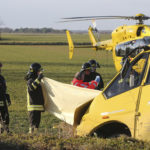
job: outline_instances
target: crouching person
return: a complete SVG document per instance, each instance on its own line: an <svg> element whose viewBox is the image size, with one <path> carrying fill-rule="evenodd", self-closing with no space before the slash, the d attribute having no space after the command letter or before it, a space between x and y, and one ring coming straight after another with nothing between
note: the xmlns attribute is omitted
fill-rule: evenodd
<svg viewBox="0 0 150 150"><path fill-rule="evenodd" d="M84 63L82 66L81 70L79 71L81 72L76 73L76 74L72 82L73 85L85 88L94 89L96 89L98 85L100 79L96 78L96 79L89 82L84 82L84 80L85 76L89 76L91 72L91 67L90 63Z"/></svg>
<svg viewBox="0 0 150 150"><path fill-rule="evenodd" d="M29 133L34 133L39 128L41 117L41 112L44 112L44 100L42 90L41 84L41 80L43 77L42 68L40 64L38 63L32 63L30 67L28 72L25 78L27 82L27 109L29 113L29 120L30 122Z"/></svg>
<svg viewBox="0 0 150 150"><path fill-rule="evenodd" d="M2 63L0 63L0 134L4 132L5 130L8 134L9 132L9 116L7 104L8 106L11 105L11 102L9 94L6 94L6 88L7 90L6 83L6 82L3 76L1 75Z"/></svg>

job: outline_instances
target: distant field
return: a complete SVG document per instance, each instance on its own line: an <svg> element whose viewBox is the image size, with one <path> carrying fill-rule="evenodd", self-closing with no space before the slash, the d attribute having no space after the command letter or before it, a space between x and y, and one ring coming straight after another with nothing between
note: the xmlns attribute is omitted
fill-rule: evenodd
<svg viewBox="0 0 150 150"><path fill-rule="evenodd" d="M5 42L10 43L10 42L27 43L39 43L37 42L44 43L55 43L59 42L64 43L62 42L66 43L67 41L66 35L64 34L26 34L22 33L18 34L10 34L2 33L2 40L0 40L0 43L7 43ZM90 40L88 36L88 34L78 34L72 33L72 37L75 43L76 42L81 43L90 42ZM102 34L100 35L101 39L102 40L110 38L110 34Z"/></svg>

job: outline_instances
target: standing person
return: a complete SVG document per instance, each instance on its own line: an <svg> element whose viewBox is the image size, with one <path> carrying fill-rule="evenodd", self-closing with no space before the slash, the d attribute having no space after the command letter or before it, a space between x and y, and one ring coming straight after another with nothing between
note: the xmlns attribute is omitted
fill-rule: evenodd
<svg viewBox="0 0 150 150"><path fill-rule="evenodd" d="M7 90L5 78L1 75L2 67L2 63L0 63L0 133L3 133L5 130L8 134L9 132L9 116L7 104L8 102L8 106L12 105L11 104L11 102L9 94L6 94L6 90ZM7 103L6 102L7 100Z"/></svg>
<svg viewBox="0 0 150 150"><path fill-rule="evenodd" d="M31 64L30 68L25 78L27 81L27 109L29 113L29 120L30 122L29 133L32 133L38 129L40 124L41 116L41 112L44 112L44 101L41 84L41 79L44 77L42 71L43 70L40 64L38 63L34 63L32 64Z"/></svg>
<svg viewBox="0 0 150 150"><path fill-rule="evenodd" d="M82 66L81 71L77 73L76 74L72 82L73 84L73 85L85 88L94 89L98 86L98 81L95 79L89 82L84 82L84 77L90 75L91 71L91 67L90 63L84 63Z"/></svg>
<svg viewBox="0 0 150 150"><path fill-rule="evenodd" d="M98 62L96 62L96 60L91 59L91 61L90 59L88 63L90 63L91 67L91 73L89 75L85 75L84 80L84 82L89 82L93 80L95 80L96 76L99 82L97 87L95 88L99 90L103 88L104 88L104 83L102 78L100 74L96 72L96 68L100 68L100 66Z"/></svg>

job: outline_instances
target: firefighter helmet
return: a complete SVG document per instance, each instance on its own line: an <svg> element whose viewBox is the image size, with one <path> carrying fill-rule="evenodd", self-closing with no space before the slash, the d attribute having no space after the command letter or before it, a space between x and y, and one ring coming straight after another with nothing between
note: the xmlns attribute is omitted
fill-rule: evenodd
<svg viewBox="0 0 150 150"><path fill-rule="evenodd" d="M30 65L30 70L28 71L35 73L39 72L43 70L40 64L38 63L34 63Z"/></svg>
<svg viewBox="0 0 150 150"><path fill-rule="evenodd" d="M89 62L87 62L83 64L81 70L82 71L88 70L91 71L91 66Z"/></svg>
<svg viewBox="0 0 150 150"><path fill-rule="evenodd" d="M94 59L90 60L89 61L89 62L91 66L92 67L96 68L100 68L100 66L98 62L95 61L97 60L92 60Z"/></svg>

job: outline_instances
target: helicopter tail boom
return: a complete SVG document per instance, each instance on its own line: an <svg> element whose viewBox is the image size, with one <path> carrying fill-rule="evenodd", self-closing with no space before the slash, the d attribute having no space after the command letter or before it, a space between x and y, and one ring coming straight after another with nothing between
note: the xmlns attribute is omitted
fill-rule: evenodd
<svg viewBox="0 0 150 150"><path fill-rule="evenodd" d="M112 50L113 46L112 40L98 41L100 42L97 41L93 33L93 28L90 26L88 30L88 32L91 42L93 46L93 49L96 50L105 50L103 49L108 50Z"/></svg>

